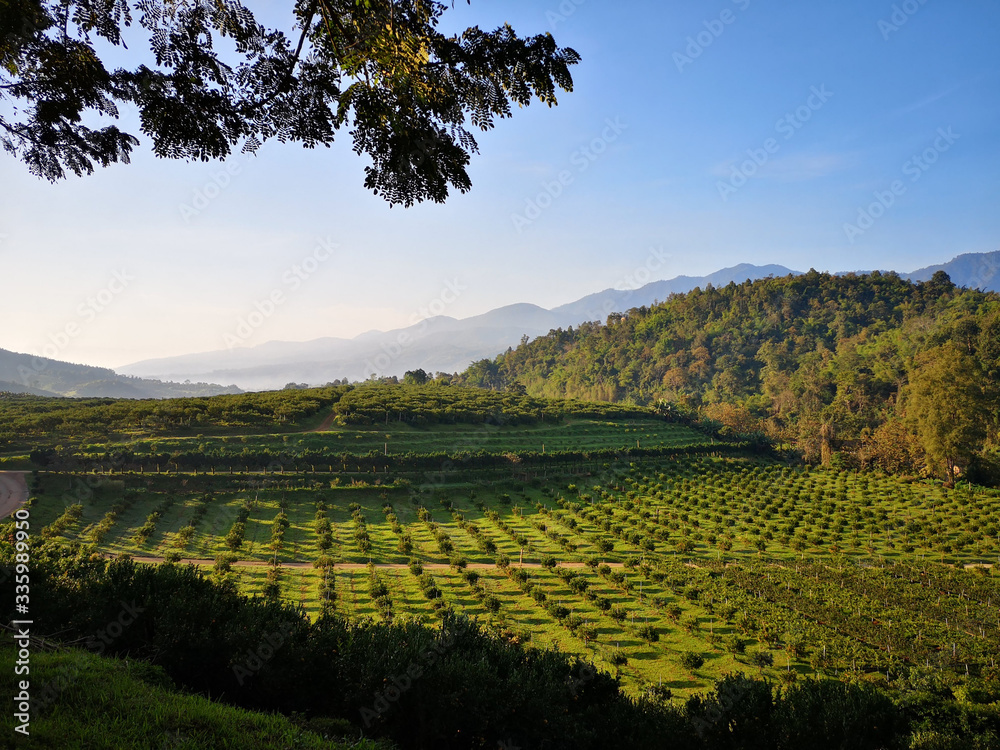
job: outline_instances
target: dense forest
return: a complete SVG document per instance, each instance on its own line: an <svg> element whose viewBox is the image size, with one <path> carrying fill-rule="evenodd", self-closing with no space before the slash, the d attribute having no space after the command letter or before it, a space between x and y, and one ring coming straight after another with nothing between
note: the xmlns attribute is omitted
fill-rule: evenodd
<svg viewBox="0 0 1000 750"><path fill-rule="evenodd" d="M1000 400L1000 295L956 287L943 271L917 285L890 273L832 275L811 271L806 274L695 290L651 307L642 307L566 330L556 330L489 360L476 362L457 381L490 389L522 389L535 396L568 397L649 405L665 400L708 418L737 433L763 433L775 441L795 446L811 461L907 472L933 471L951 483L963 472L981 481L996 482L996 453Z"/></svg>

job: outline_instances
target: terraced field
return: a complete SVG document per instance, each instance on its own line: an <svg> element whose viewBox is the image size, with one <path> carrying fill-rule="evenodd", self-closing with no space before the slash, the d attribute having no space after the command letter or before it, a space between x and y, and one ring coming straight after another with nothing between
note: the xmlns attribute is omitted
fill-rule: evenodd
<svg viewBox="0 0 1000 750"><path fill-rule="evenodd" d="M495 450L549 452L572 450L597 450L638 444L643 447L677 447L692 442L692 431L680 425L663 422L634 420L629 423L589 420L569 420L563 424L537 427L502 427L486 424L470 430L467 426L436 425L423 428L389 420L378 429L336 429L287 435L204 436L148 439L139 439L129 445L138 453L149 453L198 450L204 453L238 454L242 446L251 445L257 450L288 451L293 452L330 449L355 453L382 450L421 453L467 450Z"/></svg>
<svg viewBox="0 0 1000 750"><path fill-rule="evenodd" d="M990 566L998 561L999 493L965 486L948 491L933 482L787 465L757 457L703 454L670 456L670 447L696 442L697 434L674 425L604 425L591 423L500 432L513 456L544 441L547 451L561 428L591 438L593 446L622 446L622 436L661 444L663 456L563 465L476 469L456 464L445 473L98 474L40 473L35 483L31 514L46 534L93 544L107 554L209 561L211 575L230 578L248 592L297 602L316 617L325 605L353 617L414 618L433 623L446 608L466 611L518 640L589 656L597 667L620 672L631 690L660 684L685 694L730 671L761 672L786 681L804 673L853 671L871 681L906 664L961 673L994 664L1000 649L1000 580Z"/></svg>

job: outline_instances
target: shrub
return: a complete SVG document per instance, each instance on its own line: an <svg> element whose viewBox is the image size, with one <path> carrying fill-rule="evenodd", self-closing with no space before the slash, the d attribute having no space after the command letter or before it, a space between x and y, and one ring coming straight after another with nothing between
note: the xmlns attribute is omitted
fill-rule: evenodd
<svg viewBox="0 0 1000 750"><path fill-rule="evenodd" d="M679 662L684 668L693 673L704 665L704 658L699 654L689 651L680 653Z"/></svg>

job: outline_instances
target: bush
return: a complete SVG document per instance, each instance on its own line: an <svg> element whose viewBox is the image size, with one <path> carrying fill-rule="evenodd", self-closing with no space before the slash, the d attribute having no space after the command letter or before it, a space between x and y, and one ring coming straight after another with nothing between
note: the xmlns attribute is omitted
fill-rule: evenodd
<svg viewBox="0 0 1000 750"><path fill-rule="evenodd" d="M655 627L647 624L648 625L643 625L636 628L636 635L649 643L653 643L659 641L659 633Z"/></svg>
<svg viewBox="0 0 1000 750"><path fill-rule="evenodd" d="M760 670L773 666L774 661L772 653L760 649L750 653L748 660L751 665L756 667Z"/></svg>
<svg viewBox="0 0 1000 750"><path fill-rule="evenodd" d="M547 612L555 619L561 621L565 620L570 614L570 610L563 605L558 604L554 602L550 602L546 607Z"/></svg>
<svg viewBox="0 0 1000 750"><path fill-rule="evenodd" d="M693 673L704 665L704 659L701 655L694 652L687 651L681 653L679 660L680 664L688 670Z"/></svg>
<svg viewBox="0 0 1000 750"><path fill-rule="evenodd" d="M217 573L226 573L230 572L232 568L232 564L236 562L238 558L234 553L222 553L215 558L214 571Z"/></svg>

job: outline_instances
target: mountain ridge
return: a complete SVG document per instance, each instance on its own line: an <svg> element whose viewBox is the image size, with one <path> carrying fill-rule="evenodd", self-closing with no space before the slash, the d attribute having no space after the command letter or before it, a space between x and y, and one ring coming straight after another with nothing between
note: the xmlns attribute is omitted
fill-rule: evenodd
<svg viewBox="0 0 1000 750"><path fill-rule="evenodd" d="M773 276L803 275L779 264L758 265L743 263L702 276L682 276L650 282L635 289L606 289L549 309L528 302L513 303L461 320L442 315L388 331L369 331L352 339L327 338L304 342L268 342L257 347L135 362L117 369L121 373L170 380L206 380L235 383L248 390L279 388L289 382L320 384L344 378L354 381L376 376L401 376L408 370L422 369L428 372L459 372L480 359L491 358L519 344L526 335L529 340L553 330L577 326L588 321L605 321L610 314L665 301L672 294L682 294L710 284L715 287ZM982 286L1000 291L1000 252L960 255L948 262L897 275L913 281L928 280L936 270L945 270L959 286ZM860 272L843 271L836 275Z"/></svg>
<svg viewBox="0 0 1000 750"><path fill-rule="evenodd" d="M368 331L352 339L317 339L305 342L269 342L253 347L141 361L117 368L119 373L170 380L200 379L235 383L248 390L279 388L289 382L324 383L340 379L363 380L373 376L402 376L405 371L420 369L430 372L459 372L478 359L490 358L520 343L526 335L530 339L557 329L571 327L591 320L604 320L609 313L644 305L710 283L717 285L780 274L794 273L783 266L741 264L700 277L685 276L652 282L637 289L607 289L549 310L528 302L508 304L461 320L443 315L425 319L410 326L384 331ZM296 351L295 361L270 355L278 346L286 353Z"/></svg>
<svg viewBox="0 0 1000 750"><path fill-rule="evenodd" d="M527 302L512 303L463 319L437 315L391 331L370 330L353 338L323 337L303 342L274 340L251 347L240 347L143 360L113 370L65 363L61 366L80 367L74 379L50 381L33 373L31 361L44 361L24 355L23 370L0 368L0 389L16 388L60 395L88 395L134 397L165 397L171 395L208 395L236 390L272 390L293 382L320 384L342 379L357 381L373 376L401 376L408 370L422 369L428 372L463 372L472 362L492 358L525 340L593 321L604 322L610 314L651 305L710 284L714 287L771 277L803 274L782 265L741 263L703 276L683 276L653 281L633 289L608 288L549 309ZM884 271L915 282L929 280L937 270L945 270L957 285L1000 291L1000 252L962 254L943 264L928 266L906 273ZM835 275L867 272L845 271ZM224 387L214 383L233 383Z"/></svg>

